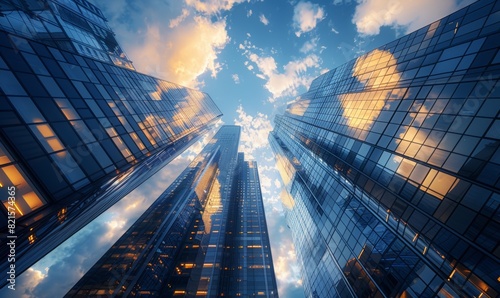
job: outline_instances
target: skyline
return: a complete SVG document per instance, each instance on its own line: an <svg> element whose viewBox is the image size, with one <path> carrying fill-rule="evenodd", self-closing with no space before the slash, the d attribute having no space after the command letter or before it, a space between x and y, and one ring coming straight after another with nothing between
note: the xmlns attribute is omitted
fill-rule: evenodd
<svg viewBox="0 0 500 298"><path fill-rule="evenodd" d="M211 140L179 176L104 255L65 296L70 297L86 297L90 295L132 295L174 296L184 294L191 296L237 296L264 295L277 298L277 290L259 183L256 163L245 162L243 153L237 153L241 128L237 126L223 125Z"/></svg>
<svg viewBox="0 0 500 298"><path fill-rule="evenodd" d="M307 90L311 81L327 69L331 69L403 34L440 18L471 2L442 1L430 11L432 0L411 4L411 9L402 9L409 4L395 1L406 14L400 17L394 12L381 22L372 22L373 18L391 10L381 1L366 1L359 3L352 1L283 1L276 5L270 1L226 1L224 5L217 1L187 1L171 3L167 9L163 1L150 1L142 7L132 7L125 1L93 2L102 9L116 35L117 40L139 71L159 78L194 87L210 94L223 113L224 124L242 124L241 150L259 163L265 206L269 224L274 257L281 291L290 291L291 296L301 297L300 280L297 267L291 265L295 259L290 239L280 234L289 233L284 223L279 193L282 182L274 169L274 162L267 143L267 133L273 129L271 121L277 113L283 111L286 104ZM110 220L101 227L102 231L124 232L127 220L119 217L117 221ZM38 267L36 274L48 283L45 268ZM187 61L181 66L167 63L173 61ZM431 20L418 19L422 15ZM183 158L195 155L189 152Z"/></svg>

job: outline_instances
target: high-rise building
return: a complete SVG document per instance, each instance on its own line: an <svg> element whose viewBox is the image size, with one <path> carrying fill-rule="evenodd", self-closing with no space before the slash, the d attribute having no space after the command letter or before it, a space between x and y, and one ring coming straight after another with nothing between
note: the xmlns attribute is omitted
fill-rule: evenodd
<svg viewBox="0 0 500 298"><path fill-rule="evenodd" d="M244 162L243 154L237 154L240 131L239 126L223 126L203 150L152 205L82 278L68 293L66 297L84 297L100 295L172 297L177 296L201 297L236 296L259 296L278 297L256 162Z"/></svg>
<svg viewBox="0 0 500 298"><path fill-rule="evenodd" d="M286 190L282 196L298 257L301 264L306 297L498 297L500 293L500 148L500 52L499 1L478 1L442 19L365 54L316 78L307 92L288 106L285 113L275 118L275 126L269 137Z"/></svg>
<svg viewBox="0 0 500 298"><path fill-rule="evenodd" d="M85 0L0 1L0 195L2 202L0 213L0 238L16 237L15 259L2 258L0 271L7 272L14 265L18 275L96 217L169 162L211 128L222 114L207 94L136 72L117 44L100 11ZM1 256L9 255L10 247L2 244L0 251ZM1 279L4 286L7 279Z"/></svg>

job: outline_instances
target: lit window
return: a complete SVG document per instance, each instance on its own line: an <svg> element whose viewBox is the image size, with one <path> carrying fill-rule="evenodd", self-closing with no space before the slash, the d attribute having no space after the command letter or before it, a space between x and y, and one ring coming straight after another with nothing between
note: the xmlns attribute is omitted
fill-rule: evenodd
<svg viewBox="0 0 500 298"><path fill-rule="evenodd" d="M30 128L44 147L49 153L60 150L65 149L63 145L52 129L49 124L41 124L37 125L31 125Z"/></svg>
<svg viewBox="0 0 500 298"><path fill-rule="evenodd" d="M15 211L15 214L16 218L25 215L42 206L46 203L36 191L32 188L32 184L18 166L14 163L0 168L0 191L2 202L7 211ZM7 153L4 147L0 143L0 160L2 164L7 164L12 163L12 158ZM9 187L15 187L15 203L9 203L8 199L10 195L9 192Z"/></svg>

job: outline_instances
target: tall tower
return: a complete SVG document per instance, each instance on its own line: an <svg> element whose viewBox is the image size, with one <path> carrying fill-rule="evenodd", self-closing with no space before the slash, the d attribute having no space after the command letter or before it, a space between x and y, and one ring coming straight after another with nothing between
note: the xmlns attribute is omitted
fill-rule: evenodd
<svg viewBox="0 0 500 298"><path fill-rule="evenodd" d="M256 164L243 161L243 154L237 154L240 131L239 126L223 126L204 149L154 203L68 293L66 297L83 297L99 295L190 296L213 297L217 296L258 295L277 298L277 290Z"/></svg>
<svg viewBox="0 0 500 298"><path fill-rule="evenodd" d="M306 297L496 297L500 295L500 216L500 120L500 71L498 1L479 1L448 16L334 69L315 79L306 93L289 105L285 114L275 117L275 129L268 136L287 190L282 196L298 256L301 263Z"/></svg>
<svg viewBox="0 0 500 298"><path fill-rule="evenodd" d="M222 266L224 271L221 280L219 294L228 297L236 297L241 296L246 297L255 296L278 297L277 288L273 264L261 191L257 163L253 161L244 161L244 154L239 152L236 173L236 179L233 185L232 198L229 207L227 236Z"/></svg>
<svg viewBox="0 0 500 298"><path fill-rule="evenodd" d="M86 0L48 1L9 1L0 3L0 194L2 202L0 213L0 238L16 239L15 261L1 260L0 270L6 273L13 264L18 275L164 166L211 128L222 114L207 94L136 72L117 43L101 12ZM0 255L9 255L9 246L2 245Z"/></svg>

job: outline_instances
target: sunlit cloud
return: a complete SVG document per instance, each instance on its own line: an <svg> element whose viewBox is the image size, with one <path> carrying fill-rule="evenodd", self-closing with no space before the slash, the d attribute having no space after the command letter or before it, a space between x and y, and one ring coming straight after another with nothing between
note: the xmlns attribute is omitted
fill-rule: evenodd
<svg viewBox="0 0 500 298"><path fill-rule="evenodd" d="M216 14L224 10L229 10L236 4L244 2L248 2L248 0L185 0L185 2L188 6L192 7L198 11L208 14Z"/></svg>
<svg viewBox="0 0 500 298"><path fill-rule="evenodd" d="M189 16L190 12L186 9L182 9L182 11L181 15L174 19L170 20L169 27L170 28L174 28L176 27Z"/></svg>
<svg viewBox="0 0 500 298"><path fill-rule="evenodd" d="M299 2L294 9L293 22L293 26L296 31L295 32L296 36L299 37L304 33L308 32L314 29L319 22L324 19L325 13L323 9L318 4L314 4L310 2Z"/></svg>
<svg viewBox="0 0 500 298"><path fill-rule="evenodd" d="M269 20L266 18L264 14L261 14L259 17L260 22L267 26L269 24Z"/></svg>
<svg viewBox="0 0 500 298"><path fill-rule="evenodd" d="M356 25L358 33L364 35L374 35L379 34L381 27L388 26L397 29L403 29L403 32L409 33L422 27L475 1L473 0L458 1L454 0L443 0L439 1L429 0L416 1L396 0L391 1L381 0L364 0L359 2L352 20L352 22Z"/></svg>
<svg viewBox="0 0 500 298"><path fill-rule="evenodd" d="M199 16L195 16L191 22L186 23L172 31L171 34L165 34L161 27L157 25L149 26L146 30L143 44L139 44L128 51L131 57L135 57L134 63L139 70L143 69L147 73L154 73L159 72L157 75L180 84L192 87L200 85L196 78L206 72L210 72L212 77L216 77L221 68L221 64L217 61L217 57L221 50L225 47L229 40L226 29L226 23L224 19L213 23L207 18Z"/></svg>
<svg viewBox="0 0 500 298"><path fill-rule="evenodd" d="M247 11L247 17L250 17L253 13L253 12L251 9Z"/></svg>
<svg viewBox="0 0 500 298"><path fill-rule="evenodd" d="M99 3L110 22L110 26L115 29L117 39L139 72L145 73L189 87L198 87L203 86L203 81L199 81L198 77L208 72L214 78L222 68L222 64L217 60L220 53L230 41L227 30L226 20L222 18L216 18L206 14L198 9L230 9L236 1L224 1L224 5L216 1L205 2L206 6L200 7L198 1L178 2L166 3L160 0L151 0L150 5L130 5L124 0L118 0Z"/></svg>

